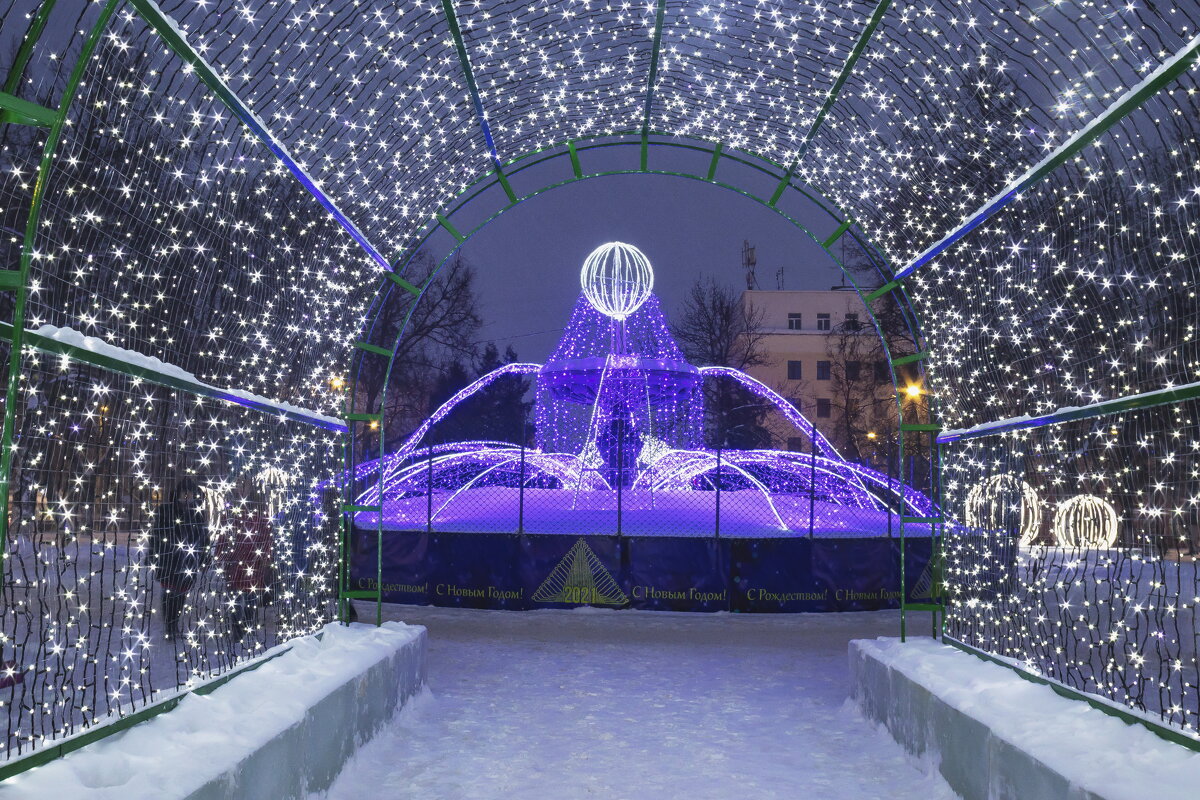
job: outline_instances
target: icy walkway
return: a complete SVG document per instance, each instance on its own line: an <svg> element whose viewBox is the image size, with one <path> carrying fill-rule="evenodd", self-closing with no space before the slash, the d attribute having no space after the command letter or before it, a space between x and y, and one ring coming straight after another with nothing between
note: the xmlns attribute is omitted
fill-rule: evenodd
<svg viewBox="0 0 1200 800"><path fill-rule="evenodd" d="M573 797L624 798L843 800L874 798L935 800L955 796L938 775L926 776L884 732L871 726L847 700L847 641L897 633L895 612L813 615L720 615L601 611L493 612L390 606L386 616L429 627L429 694L421 697L349 763L328 797L358 800L366 797L440 799Z"/></svg>

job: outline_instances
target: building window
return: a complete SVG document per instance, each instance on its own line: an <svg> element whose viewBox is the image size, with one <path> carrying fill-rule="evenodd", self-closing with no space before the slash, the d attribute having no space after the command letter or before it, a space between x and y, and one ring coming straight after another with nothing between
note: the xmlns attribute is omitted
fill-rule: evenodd
<svg viewBox="0 0 1200 800"><path fill-rule="evenodd" d="M802 361L796 360L789 360L787 363L787 378L790 380L802 380Z"/></svg>
<svg viewBox="0 0 1200 800"><path fill-rule="evenodd" d="M816 402L816 416L819 418L831 418L831 400L827 398L819 398Z"/></svg>
<svg viewBox="0 0 1200 800"><path fill-rule="evenodd" d="M891 377L889 365L887 361L876 361L874 365L874 374L875 382L879 384L887 383L891 383Z"/></svg>
<svg viewBox="0 0 1200 800"><path fill-rule="evenodd" d="M858 381L861 376L861 362L857 361L845 361L845 376L847 381Z"/></svg>
<svg viewBox="0 0 1200 800"><path fill-rule="evenodd" d="M824 381L831 380L831 361L817 361L817 368L816 379Z"/></svg>
<svg viewBox="0 0 1200 800"><path fill-rule="evenodd" d="M831 315L828 313L817 313L817 331L831 331Z"/></svg>
<svg viewBox="0 0 1200 800"><path fill-rule="evenodd" d="M788 313L787 318L788 322L787 326L789 330L802 330L802 314L798 313Z"/></svg>
<svg viewBox="0 0 1200 800"><path fill-rule="evenodd" d="M805 439L802 437L789 437L787 441L788 450L794 452L803 452L805 449Z"/></svg>
<svg viewBox="0 0 1200 800"><path fill-rule="evenodd" d="M847 313L845 317L845 327L847 331L860 331L860 323L857 313Z"/></svg>

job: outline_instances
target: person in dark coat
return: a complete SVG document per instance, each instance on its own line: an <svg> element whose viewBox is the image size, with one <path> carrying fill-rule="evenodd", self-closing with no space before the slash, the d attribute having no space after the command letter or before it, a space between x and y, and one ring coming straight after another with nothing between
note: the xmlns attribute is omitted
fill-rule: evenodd
<svg viewBox="0 0 1200 800"><path fill-rule="evenodd" d="M230 628L233 638L239 641L253 628L258 608L263 596L271 587L274 570L270 521L262 511L247 504L240 504L227 512L224 518L226 522L215 547L218 563L223 572L226 588L233 596L234 605Z"/></svg>
<svg viewBox="0 0 1200 800"><path fill-rule="evenodd" d="M167 501L162 504L157 511L151 533L150 554L155 565L155 575L163 590L162 611L167 638L175 638L188 593L207 561L209 542L209 535L203 511L203 496L199 486L188 477L175 484Z"/></svg>
<svg viewBox="0 0 1200 800"><path fill-rule="evenodd" d="M597 438L597 448L607 467L606 478L611 486L630 486L637 473L636 466L643 444L636 429L629 419L622 405L618 404L614 409L613 415L607 428L602 430Z"/></svg>

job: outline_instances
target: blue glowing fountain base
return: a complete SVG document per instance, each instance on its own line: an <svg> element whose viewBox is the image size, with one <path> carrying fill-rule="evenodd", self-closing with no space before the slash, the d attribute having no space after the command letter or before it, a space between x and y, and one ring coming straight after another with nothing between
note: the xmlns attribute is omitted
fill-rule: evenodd
<svg viewBox="0 0 1200 800"><path fill-rule="evenodd" d="M445 510L434 514L433 530L478 533L510 533L520 530L532 534L612 535L616 533L619 504L622 534L636 536L712 536L718 533L716 491L664 491L628 490L619 499L615 491L579 492L561 489L527 489L493 486L459 492L434 492L432 508ZM899 534L899 517L885 510L847 507L822 500L812 500L806 495L775 494L769 499L757 490L722 491L718 535L742 538L813 536L822 537L885 537ZM390 531L425 531L430 504L428 496L419 495L384 503L383 529ZM355 517L359 528L376 528L378 515L362 512ZM906 536L928 536L928 526L906 525Z"/></svg>

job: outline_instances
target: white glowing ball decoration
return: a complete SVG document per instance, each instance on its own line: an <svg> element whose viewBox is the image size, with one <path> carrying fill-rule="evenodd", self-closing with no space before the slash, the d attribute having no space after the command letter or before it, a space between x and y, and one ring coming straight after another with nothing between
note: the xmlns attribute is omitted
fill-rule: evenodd
<svg viewBox="0 0 1200 800"><path fill-rule="evenodd" d="M1118 515L1113 505L1101 497L1089 494L1074 496L1058 506L1053 523L1053 535L1060 546L1072 548L1110 548L1116 541L1118 530Z"/></svg>
<svg viewBox="0 0 1200 800"><path fill-rule="evenodd" d="M653 270L647 257L637 247L619 242L610 242L595 249L586 257L581 273L581 284L586 298L596 310L617 321L623 321L638 310L652 294L654 280Z"/></svg>
<svg viewBox="0 0 1200 800"><path fill-rule="evenodd" d="M1007 474L999 474L989 478L981 484L975 485L967 494L965 513L967 525L973 528L992 530L1004 528L1009 514L1019 510L1019 523L1020 543L1026 545L1032 543L1039 531L1042 519L1041 504L1035 490L1027 483ZM1012 505L1015 500L1020 505L1018 509Z"/></svg>

